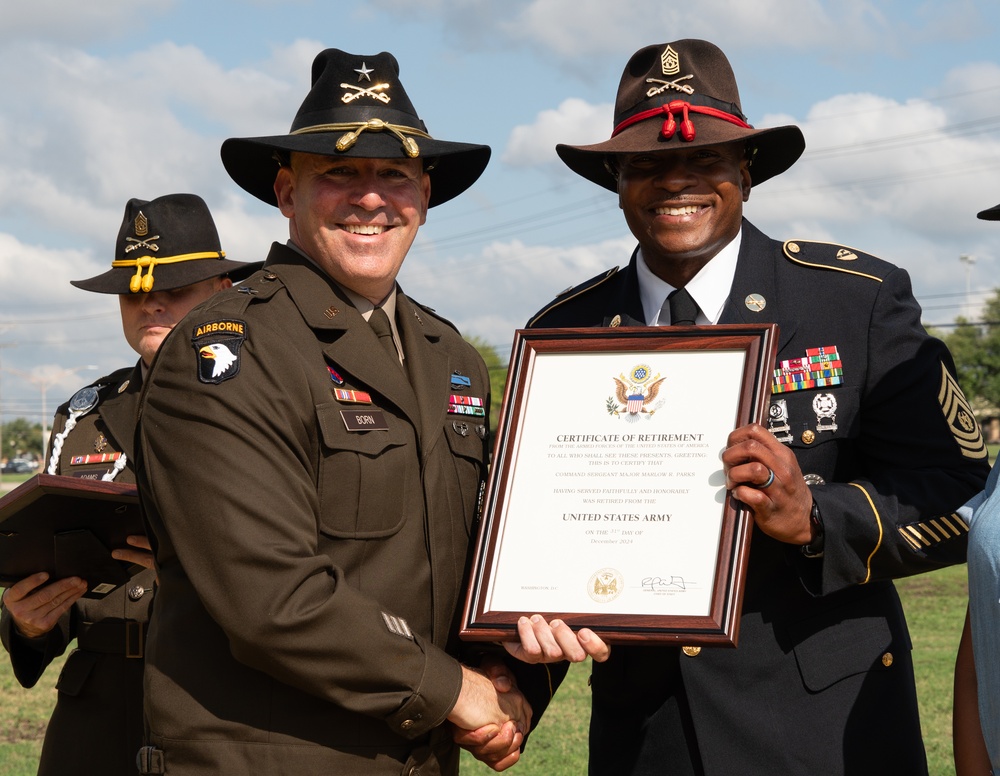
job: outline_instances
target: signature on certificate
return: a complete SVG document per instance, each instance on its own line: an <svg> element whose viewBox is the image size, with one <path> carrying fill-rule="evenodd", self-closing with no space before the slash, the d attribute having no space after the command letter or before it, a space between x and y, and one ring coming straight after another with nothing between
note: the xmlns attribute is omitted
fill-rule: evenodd
<svg viewBox="0 0 1000 776"><path fill-rule="evenodd" d="M676 575L670 576L655 576L647 577L642 580L642 589L654 592L679 591L684 592L686 588L685 582L683 577Z"/></svg>

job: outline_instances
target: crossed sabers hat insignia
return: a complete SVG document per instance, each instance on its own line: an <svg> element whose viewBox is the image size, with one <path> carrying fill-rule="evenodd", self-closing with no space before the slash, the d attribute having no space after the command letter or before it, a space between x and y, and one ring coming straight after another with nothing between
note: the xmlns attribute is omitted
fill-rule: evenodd
<svg viewBox="0 0 1000 776"><path fill-rule="evenodd" d="M354 93L345 93L341 98L345 104L349 103L363 96L367 96L386 104L390 103L390 96L378 92L389 88L389 84L385 83L376 84L368 88L365 88L346 83L340 83L341 88L354 90Z"/></svg>

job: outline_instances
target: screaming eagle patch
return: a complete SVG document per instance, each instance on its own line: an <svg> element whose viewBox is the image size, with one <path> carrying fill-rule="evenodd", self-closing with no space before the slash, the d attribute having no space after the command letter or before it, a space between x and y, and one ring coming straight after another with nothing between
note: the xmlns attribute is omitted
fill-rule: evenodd
<svg viewBox="0 0 1000 776"><path fill-rule="evenodd" d="M218 384L237 375L240 367L240 349L246 338L247 323L239 320L219 320L198 325L192 335L192 343L196 353L198 374L200 382Z"/></svg>

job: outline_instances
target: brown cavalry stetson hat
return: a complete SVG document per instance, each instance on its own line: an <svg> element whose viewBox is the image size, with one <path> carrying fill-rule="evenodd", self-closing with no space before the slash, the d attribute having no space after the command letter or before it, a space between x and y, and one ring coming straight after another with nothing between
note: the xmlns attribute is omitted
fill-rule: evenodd
<svg viewBox="0 0 1000 776"><path fill-rule="evenodd" d="M213 218L205 202L195 194L178 193L166 195L153 200L129 199L115 245L115 254L109 271L85 280L70 281L75 287L99 293L120 294L173 290L221 275L228 275L234 282L244 279L262 266L262 262L243 263L226 259Z"/></svg>
<svg viewBox="0 0 1000 776"><path fill-rule="evenodd" d="M317 55L312 66L312 86L292 122L289 135L228 139L222 144L221 154L226 171L242 188L268 204L277 205L273 185L280 164L285 163L288 152L295 151L321 155L366 158L421 158L431 178L430 207L446 202L470 187L484 171L491 154L489 146L444 141L432 138L413 107L399 79L399 66L392 54L385 52L374 55L355 55L336 49L326 49Z"/></svg>
<svg viewBox="0 0 1000 776"><path fill-rule="evenodd" d="M617 179L607 163L611 155L679 149L744 140L749 141L753 152L750 169L752 184L756 185L787 170L802 154L806 143L801 131L794 125L754 130L742 112L736 80L728 59L717 46L704 40L686 39L647 47L636 52L626 65L618 90L611 138L604 142L586 146L556 145L557 154L574 172L612 191L617 191Z"/></svg>
<svg viewBox="0 0 1000 776"><path fill-rule="evenodd" d="M1000 204L995 206L981 211L977 215L978 218L984 220L995 221L1000 220Z"/></svg>

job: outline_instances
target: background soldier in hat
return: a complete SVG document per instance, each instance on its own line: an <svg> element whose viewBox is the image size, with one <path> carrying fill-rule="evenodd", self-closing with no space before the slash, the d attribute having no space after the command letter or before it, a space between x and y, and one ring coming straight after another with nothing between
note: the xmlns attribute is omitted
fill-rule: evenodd
<svg viewBox="0 0 1000 776"><path fill-rule="evenodd" d="M996 487L1000 474L1000 468L995 464L983 492L972 499L958 511L969 524L968 559L969 606L956 660L953 733L956 776L973 776L977 774L1000 773L1000 654L997 637L1000 632L1000 492ZM977 213L979 220L1000 221L1000 204Z"/></svg>
<svg viewBox="0 0 1000 776"><path fill-rule="evenodd" d="M127 203L110 271L72 284L96 293L119 294L124 337L141 358L135 366L123 368L80 390L56 412L49 449L47 473L128 483L135 482L133 459L135 417L143 378L162 340L190 308L261 266L225 260L212 216L202 199L192 194L172 194L150 201L132 199ZM57 704L47 727L39 768L39 774L136 774L135 757L142 741L142 697L143 639L153 596L154 571L147 569L102 599L83 599L88 583L78 577L49 581L47 573L31 575L4 592L0 636L10 656L15 675L24 688L34 686L51 660L62 654L74 637L78 640L59 677ZM148 542L143 535L129 538L132 547L113 551L115 558L153 568Z"/></svg>
<svg viewBox="0 0 1000 776"><path fill-rule="evenodd" d="M629 60L619 86L611 140L591 146L556 146L561 159L576 173L619 194L620 207L639 245L626 269L609 271L558 297L529 322L535 327L744 323L779 323L781 336L768 424L735 429L722 456L728 486L756 520L737 650L616 646L607 662L593 665L590 772L621 774L926 774L906 625L891 579L964 560L967 526L951 513L984 484L988 455L974 417L955 380L953 363L944 345L925 334L905 271L856 250L814 241L769 239L741 216L752 187L786 170L804 150L804 138L794 125L756 131L742 113L735 79L724 53L705 41L683 40L641 49Z"/></svg>
<svg viewBox="0 0 1000 776"><path fill-rule="evenodd" d="M479 354L444 320L404 295L394 280L428 208L446 202L473 184L488 163L489 148L431 138L398 80L398 64L389 53L362 57L329 48L313 61L312 86L286 135L225 141L221 159L235 182L288 217L290 241L272 246L263 270L237 291L223 293L188 317L158 356L139 421L140 491L161 583L148 640L146 706L150 744L140 756L145 773L387 774L456 773L459 759L446 719L463 729L504 729L495 767L512 763L531 712L518 689L498 695L489 677L460 663L455 635L470 540L486 468L489 377Z"/></svg>

